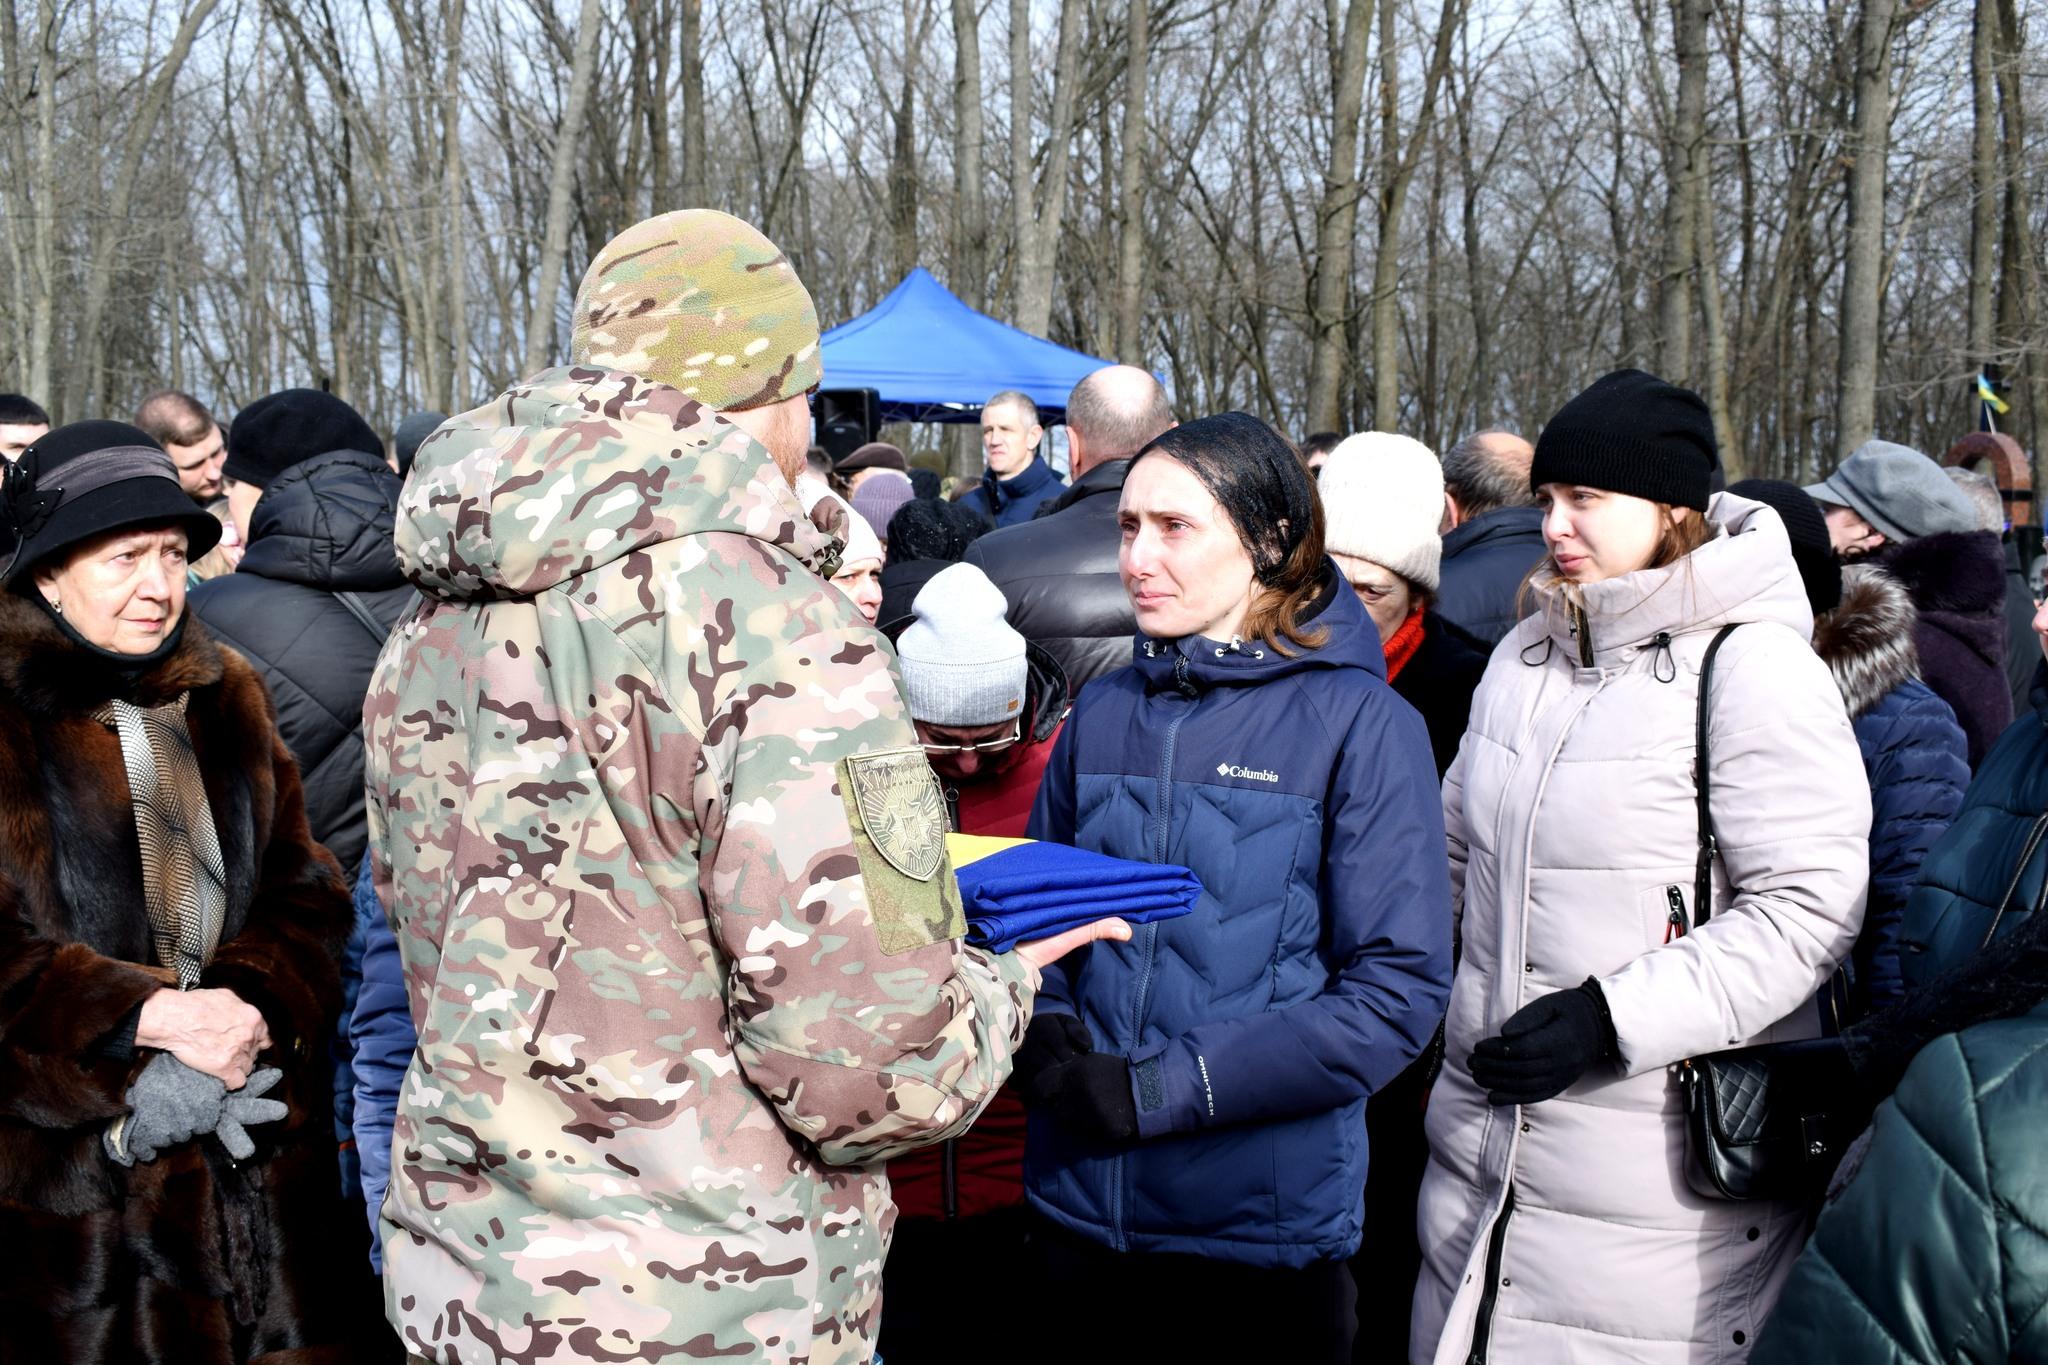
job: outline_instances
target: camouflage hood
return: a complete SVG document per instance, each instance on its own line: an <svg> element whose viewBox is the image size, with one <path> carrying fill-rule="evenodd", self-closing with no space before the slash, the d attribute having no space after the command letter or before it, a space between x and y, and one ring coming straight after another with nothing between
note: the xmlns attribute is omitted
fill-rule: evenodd
<svg viewBox="0 0 2048 1365"><path fill-rule="evenodd" d="M622 372L572 366L544 371L513 386L494 401L447 421L419 448L397 512L396 549L405 574L424 591L447 600L529 597L652 545L707 531L736 532L783 547L823 578L835 569L840 543L812 525L766 448L744 431L674 388Z"/></svg>

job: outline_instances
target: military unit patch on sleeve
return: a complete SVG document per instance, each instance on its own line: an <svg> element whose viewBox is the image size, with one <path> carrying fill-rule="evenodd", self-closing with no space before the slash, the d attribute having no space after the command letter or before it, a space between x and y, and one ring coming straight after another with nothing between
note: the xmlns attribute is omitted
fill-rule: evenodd
<svg viewBox="0 0 2048 1365"><path fill-rule="evenodd" d="M882 952L892 955L963 936L966 925L956 883L947 864L945 838L947 823L941 787L921 749L908 748L849 756L840 762L840 786Z"/></svg>

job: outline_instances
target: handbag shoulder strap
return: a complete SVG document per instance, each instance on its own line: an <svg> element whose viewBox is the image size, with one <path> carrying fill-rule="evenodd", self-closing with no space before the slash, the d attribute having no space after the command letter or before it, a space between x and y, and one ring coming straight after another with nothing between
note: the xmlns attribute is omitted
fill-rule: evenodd
<svg viewBox="0 0 2048 1365"><path fill-rule="evenodd" d="M348 591L337 591L332 595L381 645L389 633L387 629L379 623L357 593Z"/></svg>
<svg viewBox="0 0 2048 1365"><path fill-rule="evenodd" d="M1697 823L1697 842L1694 908L1694 925L1704 924L1710 916L1712 896L1711 869L1717 846L1712 827L1710 802L1711 766L1709 754L1710 690L1714 660L1721 646L1736 627L1736 622L1721 627L1709 643L1702 658L1697 699L1695 764Z"/></svg>

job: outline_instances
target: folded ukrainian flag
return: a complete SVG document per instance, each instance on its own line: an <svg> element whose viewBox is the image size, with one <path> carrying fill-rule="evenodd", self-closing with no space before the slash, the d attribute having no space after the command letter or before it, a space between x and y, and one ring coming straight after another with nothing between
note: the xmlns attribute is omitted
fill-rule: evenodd
<svg viewBox="0 0 2048 1365"><path fill-rule="evenodd" d="M1021 942L1045 938L1110 916L1139 924L1183 916L1192 909L1203 888L1185 867L1135 862L1049 842L951 834L947 839L968 921L968 941L996 952L1007 952Z"/></svg>

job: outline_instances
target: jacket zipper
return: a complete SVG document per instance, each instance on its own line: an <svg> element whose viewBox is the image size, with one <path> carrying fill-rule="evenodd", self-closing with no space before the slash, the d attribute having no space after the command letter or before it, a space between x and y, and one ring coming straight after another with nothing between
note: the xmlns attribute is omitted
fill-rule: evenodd
<svg viewBox="0 0 2048 1365"><path fill-rule="evenodd" d="M1571 620L1574 634L1577 638L1580 666L1591 669L1595 664L1594 653L1590 638L1590 622L1582 608L1575 606L1571 609Z"/></svg>
<svg viewBox="0 0 2048 1365"><path fill-rule="evenodd" d="M1478 1306L1472 1346L1465 1365L1487 1365L1491 1327L1500 1287L1506 1233L1515 1205L1515 1191L1511 1182L1507 1187L1503 1204L1491 1230L1485 1265L1487 1281Z"/></svg>
<svg viewBox="0 0 2048 1365"><path fill-rule="evenodd" d="M1689 931L1690 925L1681 889L1675 885L1667 885L1665 889L1668 909L1665 943L1684 937Z"/></svg>
<svg viewBox="0 0 2048 1365"><path fill-rule="evenodd" d="M1172 793L1172 771L1178 731L1189 711L1180 711L1167 725L1164 736L1162 758L1158 781L1158 807L1155 820L1155 861L1164 864L1167 855ZM1156 959L1157 923L1141 926L1143 949L1132 1015L1132 1047L1140 1040L1149 997L1149 986ZM1128 1249L1124 1236L1126 1187L1124 1176L1126 1156L1120 1153L1115 1164L1114 1217L1114 1244L1120 1252ZM1175 661L1175 682L1185 688L1187 681L1187 664L1184 654Z"/></svg>

